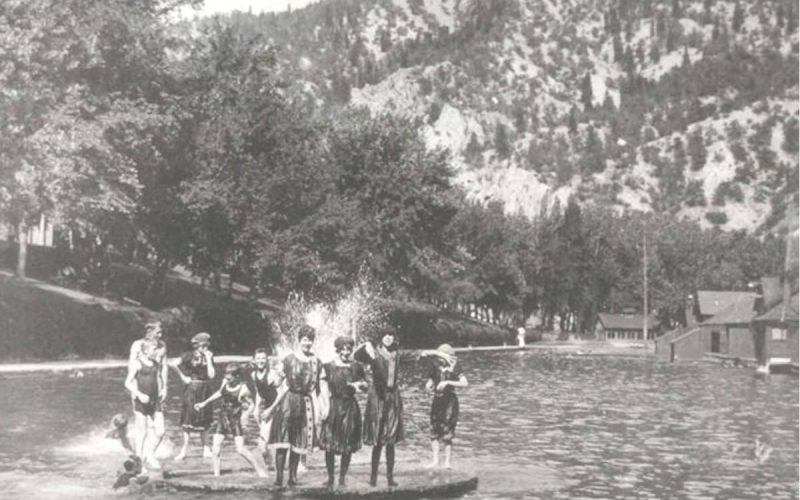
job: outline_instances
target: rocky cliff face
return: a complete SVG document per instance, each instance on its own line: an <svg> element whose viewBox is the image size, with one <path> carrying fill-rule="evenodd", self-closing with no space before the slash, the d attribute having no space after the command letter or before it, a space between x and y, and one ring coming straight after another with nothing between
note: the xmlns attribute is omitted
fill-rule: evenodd
<svg viewBox="0 0 800 500"><path fill-rule="evenodd" d="M365 106L375 113L397 113L416 118L429 146L450 149L457 182L475 199L503 201L507 211L536 216L542 205L574 195L584 203L626 209L668 211L679 217L730 230L764 231L774 229L788 212L797 212L798 166L798 60L797 7L792 1L650 0L327 0L300 10L274 15L233 14L230 19L245 31L262 34L279 49L282 77L290 83L286 93L321 111L337 105Z"/></svg>

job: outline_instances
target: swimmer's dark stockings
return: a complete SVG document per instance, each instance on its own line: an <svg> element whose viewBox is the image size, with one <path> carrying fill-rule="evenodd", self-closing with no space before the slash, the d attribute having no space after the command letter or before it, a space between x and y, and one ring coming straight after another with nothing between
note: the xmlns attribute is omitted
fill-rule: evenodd
<svg viewBox="0 0 800 500"><path fill-rule="evenodd" d="M393 475L395 456L394 444L386 444L386 469L387 483L390 487L397 486L397 483L393 480ZM377 482L377 475L380 459L382 446L379 445L372 448L371 463L371 475L369 484L372 486L376 486Z"/></svg>
<svg viewBox="0 0 800 500"><path fill-rule="evenodd" d="M300 455L294 452L289 451L289 474L288 485L293 486L297 484L297 472L300 459Z"/></svg>
<svg viewBox="0 0 800 500"><path fill-rule="evenodd" d="M276 478L275 485L279 487L283 487L283 479L284 469L286 461L287 449L277 449L275 458Z"/></svg>
<svg viewBox="0 0 800 500"><path fill-rule="evenodd" d="M328 475L326 486L331 487L334 485L335 468L335 456L333 452L326 452L325 455L326 466ZM340 467L339 480L339 486L346 486L345 478L350 464L351 454L342 454Z"/></svg>

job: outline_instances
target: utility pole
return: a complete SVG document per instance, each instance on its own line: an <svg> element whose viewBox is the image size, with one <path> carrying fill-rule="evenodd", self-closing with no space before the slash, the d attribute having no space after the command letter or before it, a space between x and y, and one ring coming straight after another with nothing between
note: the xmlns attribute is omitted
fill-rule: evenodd
<svg viewBox="0 0 800 500"><path fill-rule="evenodd" d="M647 243L646 232L643 232L643 339L646 343L648 339L648 317L649 313L648 304L648 278Z"/></svg>

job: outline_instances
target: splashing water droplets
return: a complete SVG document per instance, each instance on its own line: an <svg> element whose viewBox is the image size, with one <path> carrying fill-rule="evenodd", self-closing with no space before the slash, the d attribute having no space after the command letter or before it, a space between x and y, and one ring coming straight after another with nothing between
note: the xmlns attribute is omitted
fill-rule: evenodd
<svg viewBox="0 0 800 500"><path fill-rule="evenodd" d="M353 337L357 344L369 338L369 333L384 322L383 314L378 305L380 287L373 282L369 274L362 268L355 286L339 299L332 303L310 302L302 294L293 292L288 297L284 308L285 312L277 325L281 334L280 339L276 347L276 354L281 358L296 348L297 339L296 335L299 328L305 324L312 326L316 331L317 335L314 345L314 351L326 363L335 357L334 340L339 336Z"/></svg>

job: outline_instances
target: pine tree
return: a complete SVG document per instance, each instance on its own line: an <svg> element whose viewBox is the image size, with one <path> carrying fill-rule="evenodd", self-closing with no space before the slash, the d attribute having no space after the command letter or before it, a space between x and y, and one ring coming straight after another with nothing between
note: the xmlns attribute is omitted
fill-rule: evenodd
<svg viewBox="0 0 800 500"><path fill-rule="evenodd" d="M597 132L594 127L590 125L587 130L587 136L581 160L581 171L584 176L595 173L602 172L605 168L605 158L603 144L599 137Z"/></svg>
<svg viewBox="0 0 800 500"><path fill-rule="evenodd" d="M577 107L573 105L573 106L570 110L568 121L568 130L570 135L575 135L578 131L578 123L577 118L578 112Z"/></svg>
<svg viewBox="0 0 800 500"><path fill-rule="evenodd" d="M619 34L615 34L613 38L613 54L614 62L618 63L622 61L624 50L622 42Z"/></svg>
<svg viewBox="0 0 800 500"><path fill-rule="evenodd" d="M707 159L707 155L704 140L702 127L696 127L694 131L689 135L688 142L688 148L691 161L691 169L694 171L699 171L704 167Z"/></svg>
<svg viewBox="0 0 800 500"><path fill-rule="evenodd" d="M712 20L712 14L713 0L704 0L703 5L704 9L703 14L703 24L711 24Z"/></svg>
<svg viewBox="0 0 800 500"><path fill-rule="evenodd" d="M672 3L672 16L676 18L680 18L682 13L681 4L680 5L680 0L673 0Z"/></svg>
<svg viewBox="0 0 800 500"><path fill-rule="evenodd" d="M581 101L584 107L584 111L590 111L592 108L593 95L592 94L592 86L590 73L587 73L582 81L581 88Z"/></svg>
<svg viewBox="0 0 800 500"><path fill-rule="evenodd" d="M691 66L691 62L688 51L688 47L684 45L684 49L682 61L682 69L686 70L690 68Z"/></svg>
<svg viewBox="0 0 800 500"><path fill-rule="evenodd" d="M500 122L497 122L495 130L494 144L498 157L502 159L507 159L511 153L511 146L507 130L504 124Z"/></svg>
<svg viewBox="0 0 800 500"><path fill-rule="evenodd" d="M615 110L616 112L616 107L612 98L609 92L607 91L606 90L605 98L603 102L603 109L608 112L612 114Z"/></svg>
<svg viewBox="0 0 800 500"><path fill-rule="evenodd" d="M516 105L512 112L514 120L515 127L518 133L523 134L526 132L527 126L527 119L524 107L520 104Z"/></svg>
<svg viewBox="0 0 800 500"><path fill-rule="evenodd" d="M744 22L744 11L739 1L735 3L732 19L732 28L734 32L740 32L742 26Z"/></svg>
<svg viewBox="0 0 800 500"><path fill-rule="evenodd" d="M666 39L666 52L669 53L675 50L675 37L676 39L675 30L671 23L667 26Z"/></svg>
<svg viewBox="0 0 800 500"><path fill-rule="evenodd" d="M617 35L620 33L621 27L618 14L615 8L611 8L609 13L607 17L608 17L608 24L607 28L608 32L613 35Z"/></svg>
<svg viewBox="0 0 800 500"><path fill-rule="evenodd" d="M656 42L652 42L650 48L650 52L649 56L652 63L658 63L660 59L661 55L660 54L659 44Z"/></svg>
<svg viewBox="0 0 800 500"><path fill-rule="evenodd" d="M465 152L465 158L468 162L472 163L476 163L477 159L481 155L482 149L481 145L474 131L470 135L470 139L466 147Z"/></svg>

